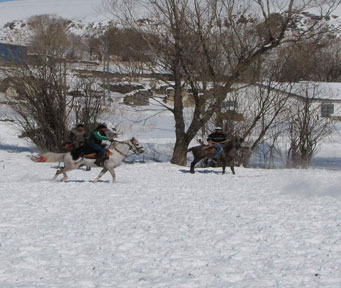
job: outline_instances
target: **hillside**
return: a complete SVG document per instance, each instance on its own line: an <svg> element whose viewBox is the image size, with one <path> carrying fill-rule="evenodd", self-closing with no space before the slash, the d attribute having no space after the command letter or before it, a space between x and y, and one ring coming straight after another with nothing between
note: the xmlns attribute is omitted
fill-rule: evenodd
<svg viewBox="0 0 341 288"><path fill-rule="evenodd" d="M9 1L0 1L0 27L9 22L17 20L24 20L31 16L42 14L55 14L62 17L72 19L79 20L81 19L87 22L102 20L106 19L101 7L102 0L23 0L13 0Z"/></svg>
<svg viewBox="0 0 341 288"><path fill-rule="evenodd" d="M47 14L53 14L71 21L68 26L68 32L82 37L93 36L97 36L102 35L109 25L113 23L113 15L106 11L103 5L103 0L24 0L4 0L4 2L0 2L0 41L18 44L27 44L32 34L32 28L27 20L32 16ZM309 23L323 21L327 20L319 18L318 11L312 10L309 12L304 12L296 18L291 28L304 30ZM340 25L341 6L334 11L331 18L327 19L328 25L335 27ZM144 13L142 8L140 12L142 18Z"/></svg>
<svg viewBox="0 0 341 288"><path fill-rule="evenodd" d="M0 29L0 42L12 43L17 44L27 45L31 39L32 33L32 27L27 20L21 20L8 22ZM109 21L85 22L78 20L70 20L67 28L68 32L78 36L84 37L95 36L99 36L103 34L109 25Z"/></svg>

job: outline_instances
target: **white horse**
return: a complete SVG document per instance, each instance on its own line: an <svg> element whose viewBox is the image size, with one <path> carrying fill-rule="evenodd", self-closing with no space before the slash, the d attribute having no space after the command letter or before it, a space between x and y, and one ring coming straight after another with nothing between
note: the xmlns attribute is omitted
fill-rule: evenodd
<svg viewBox="0 0 341 288"><path fill-rule="evenodd" d="M114 169L119 166L126 157L127 157L130 150L135 153L140 154L144 153L143 147L139 143L134 137L129 140L125 141L118 141L112 142L108 148L110 153L109 158L104 161L103 168L97 177L93 181L93 183L97 183L100 178L108 171L111 172L113 184L116 178ZM63 153L64 156L62 160L64 163L64 168L57 171L55 175L51 181L55 181L60 174L63 174L64 176L61 180L62 182L68 179L66 172L74 170L78 168L83 165L100 168L94 163L96 159L90 159L82 157L74 161L70 152L66 153Z"/></svg>

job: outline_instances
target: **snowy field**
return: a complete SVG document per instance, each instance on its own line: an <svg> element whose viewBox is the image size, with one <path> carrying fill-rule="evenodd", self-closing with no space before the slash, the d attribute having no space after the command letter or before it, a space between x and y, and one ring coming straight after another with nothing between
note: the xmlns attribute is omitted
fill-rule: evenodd
<svg viewBox="0 0 341 288"><path fill-rule="evenodd" d="M55 172L56 163L33 163L27 156L31 156L30 147L18 137L10 124L0 123L0 288L56 287L60 288L125 287L219 288L240 287L341 288L341 172L319 169L297 170L270 170L237 168L235 177L228 171L227 175L222 176L219 169L207 168L201 169L194 175L188 173L189 168L174 166L167 163L126 164L116 169L118 183L110 184L111 176L106 174L96 186L90 182L99 172L99 168L88 172L79 170L69 173L70 181L66 183L52 183L48 181Z"/></svg>
<svg viewBox="0 0 341 288"><path fill-rule="evenodd" d="M341 140L338 134L325 141L312 165L320 169L294 170L270 170L237 168L235 177L229 172L222 177L219 169L208 168L198 169L195 175L188 173L190 168L174 166L166 162L174 137L173 123L169 116L161 114L152 120L147 128L137 116L129 132L123 138L134 135L143 142L150 156L155 149L155 159L162 163L151 162L144 164L124 164L116 170L117 183L111 184L111 177L107 173L97 185L89 182L99 174L99 169L72 171L68 183L49 183L59 163L33 163L29 158L35 150L18 137L10 123L0 123L0 288L167 288L264 288L268 287L301 288L341 288ZM100 10L101 0L14 0L0 2L0 25L16 19L23 19L37 14L52 13L65 17L87 21L106 19ZM156 151L166 155L163 159Z"/></svg>

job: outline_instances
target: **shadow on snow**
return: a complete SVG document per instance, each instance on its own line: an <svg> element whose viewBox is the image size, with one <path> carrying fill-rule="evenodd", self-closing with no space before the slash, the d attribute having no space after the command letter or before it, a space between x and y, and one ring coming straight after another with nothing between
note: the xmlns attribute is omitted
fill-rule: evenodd
<svg viewBox="0 0 341 288"><path fill-rule="evenodd" d="M195 173L208 174L222 174L222 172L221 171L217 171L208 169L203 170L199 170L200 168L194 172L197 172ZM189 168L188 170L186 169L180 169L179 171L185 174L191 174Z"/></svg>
<svg viewBox="0 0 341 288"><path fill-rule="evenodd" d="M92 183L92 181L90 180L68 180L63 183ZM99 180L98 183L110 183L110 181L108 180Z"/></svg>
<svg viewBox="0 0 341 288"><path fill-rule="evenodd" d="M18 146L5 144L0 144L0 150L4 150L4 151L16 153L25 152L33 152L34 150L33 148L27 147Z"/></svg>

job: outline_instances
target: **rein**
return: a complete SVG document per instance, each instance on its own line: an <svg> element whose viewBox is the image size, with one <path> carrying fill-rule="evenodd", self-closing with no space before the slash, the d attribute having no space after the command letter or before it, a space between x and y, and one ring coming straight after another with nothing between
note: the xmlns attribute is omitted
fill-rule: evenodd
<svg viewBox="0 0 341 288"><path fill-rule="evenodd" d="M227 139L221 142L216 142L212 141L213 144L222 144L231 142L231 140L229 139Z"/></svg>
<svg viewBox="0 0 341 288"><path fill-rule="evenodd" d="M113 146L113 149L120 154L125 157L129 156L127 155L129 154L125 154L117 149L116 146L115 144L123 144L128 145L131 150L132 147L129 143L117 141L116 141L112 143L115 143Z"/></svg>

